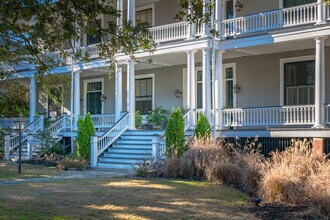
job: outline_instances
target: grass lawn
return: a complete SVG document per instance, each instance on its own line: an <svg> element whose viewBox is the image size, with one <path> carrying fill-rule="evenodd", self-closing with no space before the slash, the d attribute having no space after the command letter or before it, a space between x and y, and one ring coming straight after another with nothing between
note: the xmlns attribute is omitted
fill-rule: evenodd
<svg viewBox="0 0 330 220"><path fill-rule="evenodd" d="M46 167L37 165L23 164L22 165L22 171L20 175L18 172L18 163L13 162L1 161L0 162L0 180L17 179L22 179L40 177L48 177L56 175L64 171L62 171L54 167Z"/></svg>
<svg viewBox="0 0 330 220"><path fill-rule="evenodd" d="M0 208L0 219L254 219L254 216L247 211L248 196L238 191L233 189L204 182L160 179L124 178L90 178L88 179L80 179L34 183L28 183L13 185L1 185L0 190L1 199Z"/></svg>

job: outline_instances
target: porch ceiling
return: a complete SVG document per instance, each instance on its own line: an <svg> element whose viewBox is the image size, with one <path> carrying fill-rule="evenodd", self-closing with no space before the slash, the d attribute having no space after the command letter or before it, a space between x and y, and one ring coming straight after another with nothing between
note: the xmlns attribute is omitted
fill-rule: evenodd
<svg viewBox="0 0 330 220"><path fill-rule="evenodd" d="M291 42L288 42L269 44L254 46L252 47L240 48L229 50L224 53L224 59L229 59L247 56L249 56L267 54L284 52L291 51L310 49L314 49L315 47L315 43L314 39L309 39L305 40ZM329 38L325 40L325 44L328 48L330 45L330 40Z"/></svg>

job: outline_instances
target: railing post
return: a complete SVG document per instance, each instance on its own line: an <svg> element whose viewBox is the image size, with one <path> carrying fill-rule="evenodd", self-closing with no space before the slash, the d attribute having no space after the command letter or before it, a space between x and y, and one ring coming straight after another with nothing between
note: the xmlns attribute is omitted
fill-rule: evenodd
<svg viewBox="0 0 330 220"><path fill-rule="evenodd" d="M40 130L43 131L44 129L44 115L41 115L40 118Z"/></svg>
<svg viewBox="0 0 330 220"><path fill-rule="evenodd" d="M92 168L96 167L97 163L98 152L97 145L98 140L98 136L91 136L91 166Z"/></svg>
<svg viewBox="0 0 330 220"><path fill-rule="evenodd" d="M317 0L317 20L316 25L321 25L326 23L325 16L325 3L324 5L323 0Z"/></svg>
<svg viewBox="0 0 330 220"><path fill-rule="evenodd" d="M6 135L5 138L5 159L7 160L9 159L10 151L10 135Z"/></svg>
<svg viewBox="0 0 330 220"><path fill-rule="evenodd" d="M29 134L27 138L27 156L29 160L32 159L33 155L33 140L34 142L33 137L33 135Z"/></svg>
<svg viewBox="0 0 330 220"><path fill-rule="evenodd" d="M159 160L160 154L159 156L159 152L160 136L158 135L154 135L152 139L152 155L154 162L158 162Z"/></svg>

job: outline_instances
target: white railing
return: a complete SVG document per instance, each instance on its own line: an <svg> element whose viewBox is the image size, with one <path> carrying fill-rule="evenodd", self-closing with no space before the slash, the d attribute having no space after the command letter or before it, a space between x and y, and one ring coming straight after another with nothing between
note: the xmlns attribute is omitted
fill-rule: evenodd
<svg viewBox="0 0 330 220"><path fill-rule="evenodd" d="M96 166L98 156L99 156L112 144L129 128L129 113L126 113L110 130L100 137L94 136L92 137L91 144L91 166L94 167Z"/></svg>
<svg viewBox="0 0 330 220"><path fill-rule="evenodd" d="M67 125L68 121L68 117L67 115L63 115L62 117L53 123L49 126L48 131L52 134L57 134L64 130L66 127L67 129L68 123Z"/></svg>
<svg viewBox="0 0 330 220"><path fill-rule="evenodd" d="M172 40L184 39L187 37L188 31L187 33L188 23L184 21L182 22L181 22L165 25L150 28L150 33L154 41L157 42L171 41Z"/></svg>
<svg viewBox="0 0 330 220"><path fill-rule="evenodd" d="M191 108L190 110L189 110L183 115L184 123L184 131L186 131L190 128L191 124L190 123L191 121L191 117L195 117L193 116L193 112Z"/></svg>
<svg viewBox="0 0 330 220"><path fill-rule="evenodd" d="M89 54L89 56L91 59L99 57L99 54L100 50L98 46L98 44L93 44L95 45L88 45L86 48Z"/></svg>
<svg viewBox="0 0 330 220"><path fill-rule="evenodd" d="M326 19L329 20L330 20L330 5L326 5Z"/></svg>
<svg viewBox="0 0 330 220"><path fill-rule="evenodd" d="M314 23L317 21L317 10L318 4L314 2L313 4L309 4L295 7L282 9L268 12L262 13L241 17L225 20L221 22L221 37L228 37L246 34L280 28L285 27L294 26L303 24Z"/></svg>
<svg viewBox="0 0 330 220"><path fill-rule="evenodd" d="M93 122L95 128L108 128L113 126L116 122L116 115L114 114L101 114L97 115L91 115L91 118ZM122 117L127 113L121 113L121 117ZM85 118L85 116L79 116L79 118Z"/></svg>
<svg viewBox="0 0 330 220"><path fill-rule="evenodd" d="M228 109L222 110L222 126L228 127L233 126L257 126L280 125L293 125L314 124L315 120L315 106L287 106L283 107L256 108L242 109Z"/></svg>
<svg viewBox="0 0 330 220"><path fill-rule="evenodd" d="M21 140L23 142L27 140L28 134L34 134L39 131L44 129L44 116L42 115L35 120L23 129L21 132L22 135ZM18 132L11 136L9 137L6 144L6 151L9 151L19 146L19 134Z"/></svg>

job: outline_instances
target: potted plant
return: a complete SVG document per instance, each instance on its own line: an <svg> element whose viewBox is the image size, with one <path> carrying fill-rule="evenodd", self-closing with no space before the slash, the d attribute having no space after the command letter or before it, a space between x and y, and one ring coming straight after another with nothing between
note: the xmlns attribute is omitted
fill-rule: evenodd
<svg viewBox="0 0 330 220"><path fill-rule="evenodd" d="M153 124L153 128L158 129L159 129L166 124L167 120L166 116L164 115L168 114L168 111L166 110L161 106L160 106L158 107L157 107L153 110L149 112L149 114L147 118L149 122Z"/></svg>

